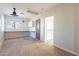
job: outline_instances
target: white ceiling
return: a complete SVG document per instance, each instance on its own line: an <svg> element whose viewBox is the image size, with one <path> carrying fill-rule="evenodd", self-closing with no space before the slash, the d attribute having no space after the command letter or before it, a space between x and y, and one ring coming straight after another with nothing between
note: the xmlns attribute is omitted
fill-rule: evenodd
<svg viewBox="0 0 79 59"><path fill-rule="evenodd" d="M16 11L19 16L20 17L31 18L37 16L35 15L27 12L28 8L29 9L35 12L42 13L46 11L51 8L55 7L57 4L55 3L3 3L1 4L0 2L0 11L4 13L6 15L11 16L9 15L13 12L13 8L16 8ZM23 15L19 13L24 13L24 15Z"/></svg>

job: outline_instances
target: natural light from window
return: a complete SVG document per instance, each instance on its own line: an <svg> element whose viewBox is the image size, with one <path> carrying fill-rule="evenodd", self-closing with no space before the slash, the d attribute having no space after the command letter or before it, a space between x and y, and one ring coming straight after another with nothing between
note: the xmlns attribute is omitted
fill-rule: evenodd
<svg viewBox="0 0 79 59"><path fill-rule="evenodd" d="M49 43L53 44L53 35L54 23L54 16L49 16L51 17L46 17L45 20L45 40L48 44Z"/></svg>

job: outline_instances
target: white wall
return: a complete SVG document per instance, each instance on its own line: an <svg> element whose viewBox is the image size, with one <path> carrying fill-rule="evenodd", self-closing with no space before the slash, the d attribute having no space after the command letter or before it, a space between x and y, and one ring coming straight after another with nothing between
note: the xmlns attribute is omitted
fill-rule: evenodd
<svg viewBox="0 0 79 59"><path fill-rule="evenodd" d="M27 36L31 36L32 38L36 38L35 27L32 27L32 21L35 21L37 19L35 18L33 19L21 18L9 16L5 16L5 33L6 31L5 35L5 39L12 38L20 37ZM15 22L15 28L13 24L13 28L12 26L7 26L11 23L8 22L12 22L10 21ZM14 34L19 34L17 36ZM23 24L22 21L25 21ZM20 32L21 30L22 32ZM17 31L17 32L16 33L16 31ZM23 32L23 31L24 31L25 32Z"/></svg>
<svg viewBox="0 0 79 59"><path fill-rule="evenodd" d="M30 20L31 19L21 18L9 16L11 17L8 16L5 16L5 31L29 31L28 24L28 23ZM16 23L14 24L16 25L13 24L11 27L10 23L11 25L12 23ZM24 22L25 23L22 22L23 20ZM11 23L9 22L13 22Z"/></svg>
<svg viewBox="0 0 79 59"><path fill-rule="evenodd" d="M69 4L65 3L67 4L62 4L58 5L50 10L49 10L46 12L44 17L53 16L54 16L54 45L63 49L72 53L79 55L79 5L73 4ZM44 37L44 33L43 35L44 31L43 32L42 34L42 30L44 30L43 26L42 27L41 33L42 37L41 35L42 39ZM43 23L44 25L44 22Z"/></svg>
<svg viewBox="0 0 79 59"><path fill-rule="evenodd" d="M0 50L2 45L3 44L4 38L4 15L0 13Z"/></svg>
<svg viewBox="0 0 79 59"><path fill-rule="evenodd" d="M30 36L30 31L29 33L30 29L28 25L29 21L30 23L30 19L25 18L21 18L10 16L5 16L5 39L14 38L21 37ZM24 22L23 23L23 21L24 21ZM11 22L12 22L12 23L11 24Z"/></svg>
<svg viewBox="0 0 79 59"><path fill-rule="evenodd" d="M40 20L40 40L43 41L45 40L45 20L46 19L42 18Z"/></svg>

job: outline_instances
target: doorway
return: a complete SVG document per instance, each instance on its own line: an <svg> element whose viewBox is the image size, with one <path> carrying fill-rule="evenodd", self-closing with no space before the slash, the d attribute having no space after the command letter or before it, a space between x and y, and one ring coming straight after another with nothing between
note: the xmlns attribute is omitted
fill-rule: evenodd
<svg viewBox="0 0 79 59"><path fill-rule="evenodd" d="M48 44L53 44L53 39L55 38L53 38L54 26L54 16L49 16L51 17L46 17L45 20L45 42L50 43Z"/></svg>
<svg viewBox="0 0 79 59"><path fill-rule="evenodd" d="M40 40L40 19L39 19L37 20L36 21L36 39Z"/></svg>

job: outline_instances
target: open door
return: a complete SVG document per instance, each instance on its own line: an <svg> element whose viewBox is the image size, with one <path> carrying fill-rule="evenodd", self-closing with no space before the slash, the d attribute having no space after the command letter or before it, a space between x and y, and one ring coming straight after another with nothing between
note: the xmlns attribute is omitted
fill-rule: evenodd
<svg viewBox="0 0 79 59"><path fill-rule="evenodd" d="M40 40L40 19L39 19L37 20L36 21L36 39Z"/></svg>

